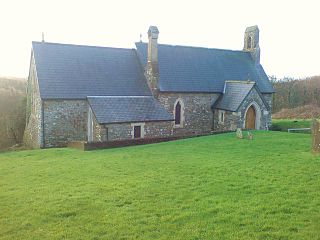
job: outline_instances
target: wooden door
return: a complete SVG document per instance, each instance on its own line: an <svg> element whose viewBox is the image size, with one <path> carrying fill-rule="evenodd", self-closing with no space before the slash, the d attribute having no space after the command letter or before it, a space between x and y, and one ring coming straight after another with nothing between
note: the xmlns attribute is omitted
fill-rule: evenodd
<svg viewBox="0 0 320 240"><path fill-rule="evenodd" d="M245 128L248 129L255 129L255 126L256 114L255 110L253 106L250 106L248 110L247 109L246 117Z"/></svg>
<svg viewBox="0 0 320 240"><path fill-rule="evenodd" d="M137 138L141 138L141 126L134 126L134 138L136 139Z"/></svg>

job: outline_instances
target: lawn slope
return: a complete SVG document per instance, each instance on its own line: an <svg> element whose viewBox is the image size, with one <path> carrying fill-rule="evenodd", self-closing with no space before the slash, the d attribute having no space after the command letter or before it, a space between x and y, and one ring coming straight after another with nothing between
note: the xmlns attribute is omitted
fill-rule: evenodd
<svg viewBox="0 0 320 240"><path fill-rule="evenodd" d="M320 157L310 154L310 136L305 134L291 134L279 132L255 132L253 141L236 139L234 133L217 135L142 146L86 152L70 149L54 149L0 153L0 239L199 239L320 239Z"/></svg>

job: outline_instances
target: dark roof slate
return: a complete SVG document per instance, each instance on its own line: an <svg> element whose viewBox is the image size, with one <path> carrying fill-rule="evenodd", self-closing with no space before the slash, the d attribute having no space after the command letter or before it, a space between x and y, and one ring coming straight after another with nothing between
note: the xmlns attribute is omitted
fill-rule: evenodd
<svg viewBox="0 0 320 240"><path fill-rule="evenodd" d="M139 96L129 97L115 97L88 97L88 102L92 109L97 120L99 124L110 123L137 122L160 121L172 121L174 120L172 115L166 111L164 107L156 100L152 97L143 97Z"/></svg>
<svg viewBox="0 0 320 240"><path fill-rule="evenodd" d="M223 92L224 84L226 80L240 80L247 81L249 79L256 82L258 87L262 93L272 93L274 90L265 72L260 64L256 65L252 59L250 52L216 49L212 49L196 47L178 46L158 44L158 53L160 77L159 84L160 91L173 92ZM136 46L142 65L146 67L147 59L147 43L137 42Z"/></svg>
<svg viewBox="0 0 320 240"><path fill-rule="evenodd" d="M236 112L243 101L252 89L256 83L252 82L247 82L231 81L227 81L226 80L224 93L221 98L214 107L214 108L226 110L235 112L235 110Z"/></svg>
<svg viewBox="0 0 320 240"><path fill-rule="evenodd" d="M127 49L86 46L40 42L34 42L32 43L39 85L41 98L46 99L84 99L88 96L102 96L107 95L136 96L151 95L145 79L141 65L134 49Z"/></svg>

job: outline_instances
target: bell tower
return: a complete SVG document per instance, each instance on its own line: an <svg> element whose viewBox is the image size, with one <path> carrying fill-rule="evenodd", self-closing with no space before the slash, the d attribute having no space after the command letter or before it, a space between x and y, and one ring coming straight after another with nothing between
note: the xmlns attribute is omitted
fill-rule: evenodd
<svg viewBox="0 0 320 240"><path fill-rule="evenodd" d="M259 37L259 29L257 25L249 27L247 27L245 31L244 40L244 46L243 50L251 53L252 58L256 64L260 64L260 56Z"/></svg>

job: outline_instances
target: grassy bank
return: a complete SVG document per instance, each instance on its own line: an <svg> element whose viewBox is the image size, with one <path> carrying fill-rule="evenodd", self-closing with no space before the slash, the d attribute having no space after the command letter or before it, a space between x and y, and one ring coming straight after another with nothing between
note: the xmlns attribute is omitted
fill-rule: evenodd
<svg viewBox="0 0 320 240"><path fill-rule="evenodd" d="M295 128L310 128L312 123L312 120L310 119L273 119L272 122L272 130L288 132L288 129ZM310 131L300 131L303 133L310 133Z"/></svg>
<svg viewBox="0 0 320 240"><path fill-rule="evenodd" d="M0 153L0 239L320 239L320 157L310 154L310 136L305 134L290 134L279 132L254 132L254 140L237 140L234 133L217 135L142 146L86 152L70 149L54 149Z"/></svg>

